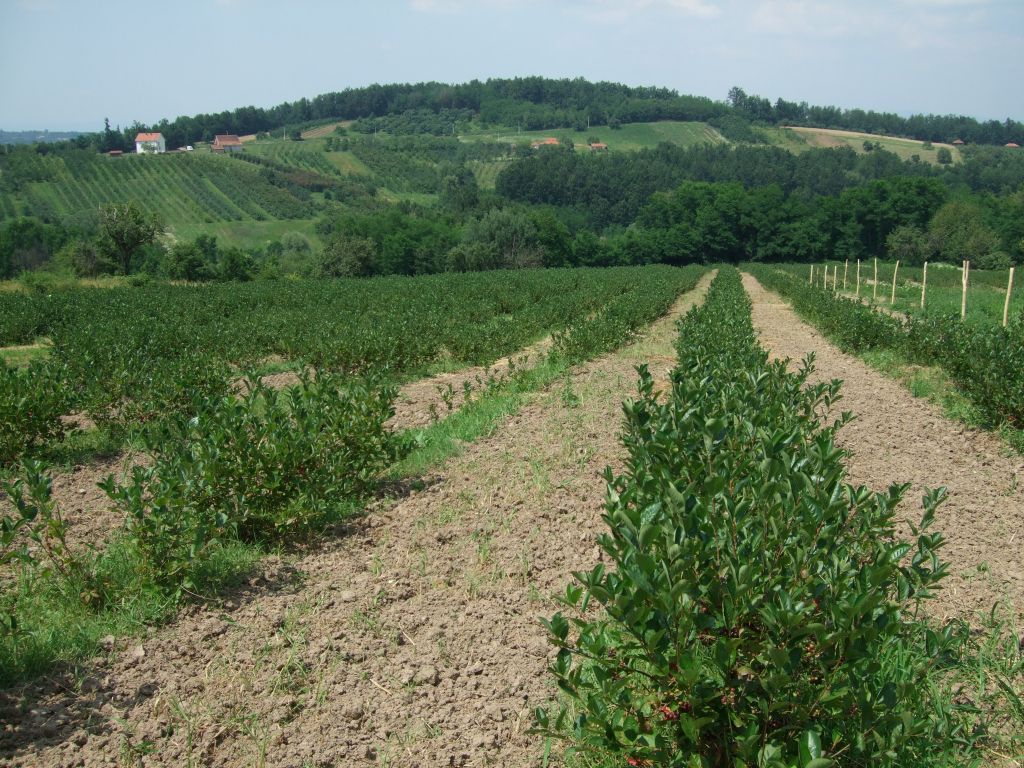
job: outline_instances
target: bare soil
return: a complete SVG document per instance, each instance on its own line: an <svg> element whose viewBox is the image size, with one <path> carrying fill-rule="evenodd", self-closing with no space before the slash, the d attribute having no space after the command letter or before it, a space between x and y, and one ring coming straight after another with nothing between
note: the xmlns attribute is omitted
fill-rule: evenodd
<svg viewBox="0 0 1024 768"><path fill-rule="evenodd" d="M798 361L812 351L816 354L814 380L842 379L844 384L838 409L855 413L855 420L840 431L838 443L852 454L847 462L850 482L882 490L894 483L911 482L903 507L906 517L917 522L922 511L921 494L924 488L948 487L949 497L937 513L936 526L949 540L942 554L951 564L950 576L929 609L940 618L955 616L971 620L1003 600L1018 627L1024 615L1024 531L1021 524L1024 505L1024 459L1012 454L996 436L947 420L936 406L912 396L901 384L884 376L853 356L845 355L802 320L780 297L765 290L751 275L743 275L744 285L752 300L754 323L763 346L774 356Z"/></svg>
<svg viewBox="0 0 1024 768"><path fill-rule="evenodd" d="M70 472L52 473L52 497L67 525L67 543L72 550L102 546L112 533L120 528L123 521L123 515L115 509L104 491L97 484L112 475L119 480L126 478L133 466L148 466L151 461L148 455L132 453L86 465L77 466Z"/></svg>
<svg viewBox="0 0 1024 768"><path fill-rule="evenodd" d="M537 617L555 612L551 596L570 580L570 572L598 562L605 467L623 465L618 435L622 400L635 393L635 364L648 361L658 380L664 381L673 360L674 321L707 291L710 275L634 345L574 370L569 378L536 395L491 436L473 444L398 498L382 502L343 533L289 563L268 558L245 587L218 604L193 606L173 625L128 642L111 641L108 655L20 690L0 693L0 758L15 766L103 766L146 752L144 765L403 766L537 765L543 745L527 733L533 708L555 696L545 671L552 655Z"/></svg>
<svg viewBox="0 0 1024 768"><path fill-rule="evenodd" d="M471 398L479 395L490 381L498 382L507 377L513 368L522 369L531 367L539 363L553 343L552 337L547 337L515 354L500 359L490 366L478 366L466 368L453 372L446 372L408 383L401 388L395 403L395 414L387 425L392 429L404 429L426 426L437 418L442 418L465 403L467 390Z"/></svg>

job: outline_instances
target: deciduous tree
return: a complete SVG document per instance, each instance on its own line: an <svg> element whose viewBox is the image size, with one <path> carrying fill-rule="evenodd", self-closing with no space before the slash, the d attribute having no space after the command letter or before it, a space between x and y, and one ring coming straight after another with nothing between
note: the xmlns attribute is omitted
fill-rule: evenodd
<svg viewBox="0 0 1024 768"><path fill-rule="evenodd" d="M145 246L154 243L162 228L156 217L146 212L133 201L123 204L115 203L102 206L100 210L100 250L118 264L123 274L130 274L135 255Z"/></svg>

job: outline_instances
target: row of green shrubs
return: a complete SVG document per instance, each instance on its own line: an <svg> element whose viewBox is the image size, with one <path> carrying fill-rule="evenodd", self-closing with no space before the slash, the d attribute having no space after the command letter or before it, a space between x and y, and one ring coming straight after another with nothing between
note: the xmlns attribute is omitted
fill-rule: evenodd
<svg viewBox="0 0 1024 768"><path fill-rule="evenodd" d="M1017 429L1024 428L1024 324L1024 318L1018 317L1005 328L995 325L972 325L962 322L957 315L925 316L910 315L900 318L869 307L855 300L835 295L792 274L767 265L744 265L765 287L783 294L798 311L844 350L855 353L875 349L894 349L916 362L927 365L939 364L950 376L960 390L969 397L988 426L993 428L1005 423Z"/></svg>
<svg viewBox="0 0 1024 768"><path fill-rule="evenodd" d="M822 427L819 419L840 398L840 383L809 385L813 357L792 372L757 345L748 302L735 268L721 268L704 305L692 311L679 326L678 359L667 398L660 397L646 368L641 367L638 398L626 403L624 440L629 456L623 475L607 475L609 489L600 544L608 563L578 574L565 591L563 610L544 623L559 653L550 670L564 694L560 706L535 712L538 730L567 740L583 766L779 767L968 765L982 733L975 710L942 681L966 654L970 636L960 623L937 627L917 616L947 571L938 555L944 539L930 527L944 490L926 492L923 517L907 541L896 535L897 511L908 485L894 485L882 493L848 484L836 433L850 415Z"/></svg>
<svg viewBox="0 0 1024 768"><path fill-rule="evenodd" d="M0 517L0 565L6 564L17 582L0 592L0 685L42 669L64 654L75 655L75 641L53 636L52 627L68 624L125 628L117 613L132 617L129 626L161 618L186 593L211 593L250 566L257 553L309 536L350 514L374 487L382 473L403 455L410 441L384 426L392 414L395 386L323 374L278 392L251 379L242 395L197 399L192 414L174 414L143 434L152 462L121 482L111 476L100 485L127 523L101 550L67 543L65 523L51 496L51 482L41 462L24 460L17 478L0 486L14 511ZM94 620L77 619L91 613Z"/></svg>
<svg viewBox="0 0 1024 768"><path fill-rule="evenodd" d="M659 282L647 284L639 281L633 286L623 289L622 293L609 301L591 316L580 318L553 335L552 355L563 363L575 364L602 353L610 351L632 340L642 328L668 311L681 293L691 290L705 272L704 266L690 265L665 272ZM638 300L641 291L644 299Z"/></svg>

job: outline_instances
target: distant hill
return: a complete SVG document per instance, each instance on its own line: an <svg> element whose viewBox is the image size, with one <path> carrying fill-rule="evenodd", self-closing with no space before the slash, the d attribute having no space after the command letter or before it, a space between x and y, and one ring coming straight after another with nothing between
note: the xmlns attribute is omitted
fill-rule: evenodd
<svg viewBox="0 0 1024 768"><path fill-rule="evenodd" d="M43 142L52 142L73 139L79 136L85 135L85 132L75 131L49 131L44 129L42 130L10 131L0 130L0 144L14 145L19 144L27 144Z"/></svg>
<svg viewBox="0 0 1024 768"><path fill-rule="evenodd" d="M731 140L741 140L747 126L797 126L843 130L935 142L1002 145L1011 142L1024 144L1024 123L1013 119L981 121L964 115L912 115L908 118L894 113L816 105L777 98L774 102L734 86L723 101L683 94L672 89L587 81L583 78L557 79L532 76L451 84L434 82L385 84L327 93L267 108L248 106L225 112L180 117L148 126L132 126L124 135L139 129L159 131L165 134L169 148L211 139L215 133L253 134L286 128L302 130L329 123L354 121L353 130L372 133L452 135L472 128L491 129L503 126L526 132L562 128L585 130L596 127L667 121L707 123Z"/></svg>

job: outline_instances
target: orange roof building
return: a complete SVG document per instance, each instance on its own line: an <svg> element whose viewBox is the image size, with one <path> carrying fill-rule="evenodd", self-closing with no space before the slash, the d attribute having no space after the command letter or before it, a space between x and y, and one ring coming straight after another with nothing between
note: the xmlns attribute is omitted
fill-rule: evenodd
<svg viewBox="0 0 1024 768"><path fill-rule="evenodd" d="M531 142L531 147L534 149L544 146L558 146L560 143L558 139L553 137L547 137L543 139Z"/></svg>
<svg viewBox="0 0 1024 768"><path fill-rule="evenodd" d="M1010 142L1004 145L1004 146L1008 148L1018 148L1021 146L1020 145L1014 142Z"/></svg>
<svg viewBox="0 0 1024 768"><path fill-rule="evenodd" d="M224 152L231 153L244 150L241 140L237 135L226 134L224 135L216 135L211 148L213 152Z"/></svg>
<svg viewBox="0 0 1024 768"><path fill-rule="evenodd" d="M166 144L162 133L156 132L139 132L135 138L136 154L158 154L166 152Z"/></svg>

